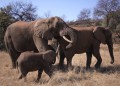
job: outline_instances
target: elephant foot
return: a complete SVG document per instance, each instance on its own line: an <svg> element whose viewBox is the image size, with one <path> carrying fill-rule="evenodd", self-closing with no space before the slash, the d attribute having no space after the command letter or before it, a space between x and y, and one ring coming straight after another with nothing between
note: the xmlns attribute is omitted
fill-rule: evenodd
<svg viewBox="0 0 120 86"><path fill-rule="evenodd" d="M90 67L86 67L86 71L89 71L91 68Z"/></svg>
<svg viewBox="0 0 120 86"><path fill-rule="evenodd" d="M72 66L68 66L67 69L69 71L73 70L74 68Z"/></svg>
<svg viewBox="0 0 120 86"><path fill-rule="evenodd" d="M98 65L96 64L95 67L95 69L98 69L96 70L100 69L100 65Z"/></svg>
<svg viewBox="0 0 120 86"><path fill-rule="evenodd" d="M64 69L64 65L59 63L58 68L59 69L61 70Z"/></svg>
<svg viewBox="0 0 120 86"><path fill-rule="evenodd" d="M22 79L22 75L20 75L18 79Z"/></svg>
<svg viewBox="0 0 120 86"><path fill-rule="evenodd" d="M67 66L63 64L64 65L61 65L59 64L57 69L63 72L68 71L67 68Z"/></svg>
<svg viewBox="0 0 120 86"><path fill-rule="evenodd" d="M81 67L80 66L76 66L78 67L74 68L76 74L77 74L81 71Z"/></svg>
<svg viewBox="0 0 120 86"><path fill-rule="evenodd" d="M38 83L40 81L37 79L36 78L35 83Z"/></svg>
<svg viewBox="0 0 120 86"><path fill-rule="evenodd" d="M67 66L68 71L69 70L73 70L74 68L71 63L68 63Z"/></svg>
<svg viewBox="0 0 120 86"><path fill-rule="evenodd" d="M49 76L50 79L53 75L53 72L49 72L48 76Z"/></svg>

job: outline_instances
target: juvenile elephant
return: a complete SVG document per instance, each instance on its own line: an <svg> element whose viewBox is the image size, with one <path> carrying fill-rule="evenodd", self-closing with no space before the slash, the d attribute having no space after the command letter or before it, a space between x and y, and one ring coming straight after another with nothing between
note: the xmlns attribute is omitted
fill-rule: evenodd
<svg viewBox="0 0 120 86"><path fill-rule="evenodd" d="M100 27L93 27L85 28L81 27L83 28L72 28L71 27L72 31L69 31L69 29L66 29L66 32L65 30L60 32L61 37L62 36L63 36L67 37L65 39L68 41L67 43L66 41L62 39L64 38L59 37L60 38L56 38L60 44L61 48L63 51L63 53L61 55L59 64L62 68L64 61L65 56L67 60L67 66L70 67L71 67L72 63L71 64L72 58L73 57L75 53L76 54L86 53L87 57L86 68L89 69L90 67L91 62L92 54L96 57L97 61L96 65L95 63L95 68L99 68L101 64L102 60L99 49L100 49L100 45L101 43L109 45L108 46L109 51L111 58L111 64L115 63L114 62L113 48L112 35L112 34L108 28ZM70 32L76 34L75 38L73 37L72 39L74 38L74 42L72 41L71 42L71 37L67 34ZM67 49L68 42L72 45L70 46L72 47L68 48Z"/></svg>
<svg viewBox="0 0 120 86"><path fill-rule="evenodd" d="M12 63L12 67L15 68L16 66L16 61L18 57L22 52L29 51L40 52L44 52L44 51L53 49L52 47L48 45L48 40L51 40L52 38L60 36L60 34L59 33L67 28L70 28L61 18L57 17L50 17L52 18L43 19L39 19L34 21L28 22L19 21L14 23L9 26L8 27L5 34L4 39L7 50L10 55ZM70 34L70 36L74 35L75 34Z"/></svg>
<svg viewBox="0 0 120 86"><path fill-rule="evenodd" d="M52 64L54 64L56 60L56 53L55 52L51 50L47 50L47 51L39 53L29 52L28 51L21 53L21 54L17 60L16 65L18 69L19 67L19 72L20 70L21 74L19 78L20 79L24 78L26 82L26 77L27 73L31 71L35 71L38 70L38 75L37 80L38 82L41 77L41 75L44 69L45 73L49 75L50 78L52 74L51 68Z"/></svg>

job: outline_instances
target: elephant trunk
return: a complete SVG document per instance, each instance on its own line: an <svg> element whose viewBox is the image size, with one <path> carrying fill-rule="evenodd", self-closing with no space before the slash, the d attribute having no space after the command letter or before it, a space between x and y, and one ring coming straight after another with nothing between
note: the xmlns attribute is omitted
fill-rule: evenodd
<svg viewBox="0 0 120 86"><path fill-rule="evenodd" d="M114 63L114 59L113 50L113 44L107 44L108 46L109 51L111 58L111 62L109 63L113 64Z"/></svg>
<svg viewBox="0 0 120 86"><path fill-rule="evenodd" d="M68 42L70 43L66 46L66 49L68 49L75 45L77 40L77 36L75 32L72 28L67 28L64 30L60 31L60 36L63 37L64 40ZM65 36L69 36L70 39L69 39Z"/></svg>

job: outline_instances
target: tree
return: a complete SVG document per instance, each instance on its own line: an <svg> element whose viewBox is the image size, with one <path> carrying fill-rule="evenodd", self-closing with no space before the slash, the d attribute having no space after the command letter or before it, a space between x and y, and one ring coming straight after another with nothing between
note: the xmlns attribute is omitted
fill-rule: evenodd
<svg viewBox="0 0 120 86"><path fill-rule="evenodd" d="M88 9L84 9L78 14L78 18L77 21L84 24L90 24L90 15L91 11Z"/></svg>
<svg viewBox="0 0 120 86"><path fill-rule="evenodd" d="M90 10L88 9L83 9L78 15L78 20L85 20L90 19Z"/></svg>
<svg viewBox="0 0 120 86"><path fill-rule="evenodd" d="M116 33L120 41L120 24L117 25Z"/></svg>
<svg viewBox="0 0 120 86"><path fill-rule="evenodd" d="M3 42L4 38L4 34L7 27L9 25L12 23L11 17L12 16L8 15L0 10L0 50L4 48L4 40Z"/></svg>
<svg viewBox="0 0 120 86"><path fill-rule="evenodd" d="M28 21L35 20L37 17L36 13L35 15L36 10L35 6L34 8L32 4L28 4L21 2L17 2L15 3L11 3L5 7L1 7L0 10L0 50L4 48L4 34L8 26L12 23L19 20L26 21Z"/></svg>
<svg viewBox="0 0 120 86"><path fill-rule="evenodd" d="M102 17L106 18L106 26L108 26L109 20L109 15L112 11L113 12L117 11L120 7L120 1L118 0L99 0L98 3L94 9L94 16Z"/></svg>
<svg viewBox="0 0 120 86"><path fill-rule="evenodd" d="M30 3L26 4L27 3L19 2L14 2L16 3L11 3L7 6L3 8L1 8L2 11L11 16L12 16L12 19L16 21L20 20L24 21L28 21L35 20L37 17L36 13L35 15L36 9L37 8L33 7L34 6Z"/></svg>
<svg viewBox="0 0 120 86"><path fill-rule="evenodd" d="M44 13L45 18L50 18L51 17L51 13L52 12L48 11Z"/></svg>
<svg viewBox="0 0 120 86"><path fill-rule="evenodd" d="M109 21L108 27L109 26L111 30L115 30L117 25L117 21L113 18L112 17Z"/></svg>

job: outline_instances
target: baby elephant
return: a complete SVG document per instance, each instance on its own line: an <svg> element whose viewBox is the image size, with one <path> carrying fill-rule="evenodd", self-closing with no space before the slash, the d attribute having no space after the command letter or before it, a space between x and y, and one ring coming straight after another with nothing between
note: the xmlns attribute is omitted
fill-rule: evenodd
<svg viewBox="0 0 120 86"><path fill-rule="evenodd" d="M36 82L37 80L38 82L41 77L41 75L43 71L43 69L45 73L49 75L50 78L52 74L52 72L51 68L52 64L54 64L56 60L56 53L55 52L51 50L47 50L47 51L39 53L29 52L28 51L26 52L21 53L21 54L17 60L16 64L17 68L21 73L20 77L18 78L20 79L24 78L25 82L26 80L26 76L28 72L38 70L38 76Z"/></svg>

